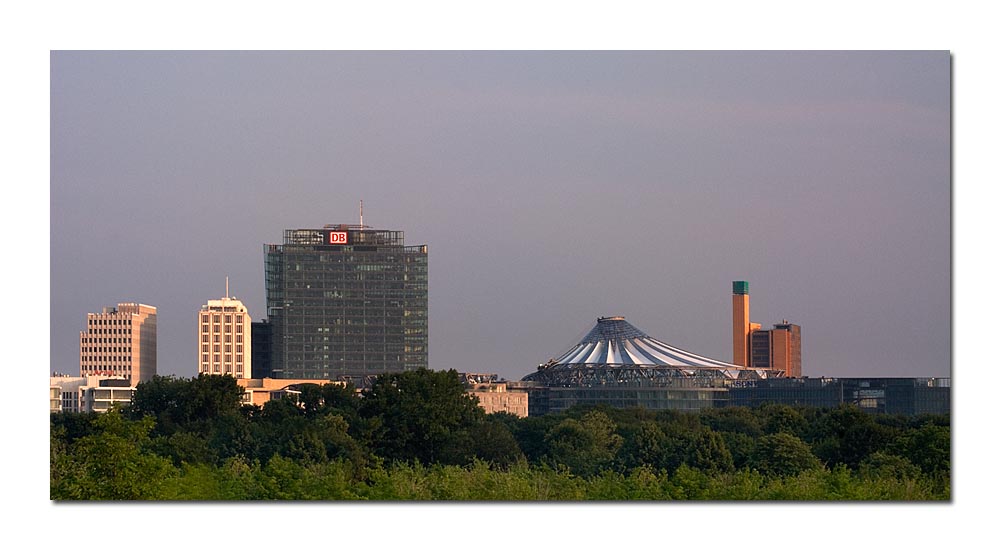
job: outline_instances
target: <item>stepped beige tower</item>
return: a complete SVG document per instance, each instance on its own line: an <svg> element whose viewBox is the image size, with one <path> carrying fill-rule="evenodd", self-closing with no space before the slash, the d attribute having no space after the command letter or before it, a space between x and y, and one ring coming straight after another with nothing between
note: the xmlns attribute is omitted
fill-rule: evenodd
<svg viewBox="0 0 1000 550"><path fill-rule="evenodd" d="M80 376L102 375L127 378L133 387L140 382L148 381L156 374L157 364L156 330L157 322L157 307L132 302L120 303L115 307L104 307L101 313L87 313L87 330L80 333Z"/></svg>

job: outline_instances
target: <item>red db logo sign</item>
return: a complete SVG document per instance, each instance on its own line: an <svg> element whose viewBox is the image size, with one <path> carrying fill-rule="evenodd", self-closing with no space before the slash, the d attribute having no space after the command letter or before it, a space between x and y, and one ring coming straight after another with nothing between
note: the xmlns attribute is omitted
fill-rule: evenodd
<svg viewBox="0 0 1000 550"><path fill-rule="evenodd" d="M328 244L335 245L342 245L347 244L348 240L348 232L330 232L328 239Z"/></svg>

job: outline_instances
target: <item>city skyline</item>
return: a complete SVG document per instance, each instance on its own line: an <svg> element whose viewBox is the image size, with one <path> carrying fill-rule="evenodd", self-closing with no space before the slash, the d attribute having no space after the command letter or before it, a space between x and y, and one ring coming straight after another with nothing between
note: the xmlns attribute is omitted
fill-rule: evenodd
<svg viewBox="0 0 1000 550"><path fill-rule="evenodd" d="M202 303L219 295L225 279L256 321L265 317L263 244L280 242L283 229L358 222L358 202L364 200L367 226L405 231L407 242L428 244L429 368L497 373L513 381L578 342L597 317L619 315L673 346L718 360L732 360L730 284L737 280L750 281L750 320L769 328L785 319L802 327L802 371L805 376L951 376L950 269L950 53L949 52L207 52L52 52L50 371L73 372L86 314L114 302L137 301L158 307L159 374L197 375L197 314Z"/></svg>

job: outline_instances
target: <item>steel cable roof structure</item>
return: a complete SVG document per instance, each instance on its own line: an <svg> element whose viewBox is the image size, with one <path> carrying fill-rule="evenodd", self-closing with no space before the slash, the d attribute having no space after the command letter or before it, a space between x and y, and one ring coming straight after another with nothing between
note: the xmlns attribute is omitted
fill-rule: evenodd
<svg viewBox="0 0 1000 550"><path fill-rule="evenodd" d="M749 368L701 356L675 347L649 336L629 323L621 316L599 317L596 325L577 345L557 358L539 366L537 371L522 378L523 381L535 382L548 387L591 387L598 386L681 387L716 386L728 380L754 380L783 377L783 371L757 368Z"/></svg>

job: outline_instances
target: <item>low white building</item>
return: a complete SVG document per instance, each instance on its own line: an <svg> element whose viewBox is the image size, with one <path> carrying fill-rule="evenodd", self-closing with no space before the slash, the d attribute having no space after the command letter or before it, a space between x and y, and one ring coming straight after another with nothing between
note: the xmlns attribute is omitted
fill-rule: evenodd
<svg viewBox="0 0 1000 550"><path fill-rule="evenodd" d="M66 375L52 375L50 379L50 412L105 412L110 409L112 405L117 403L125 405L131 402L135 389L127 378L121 376L91 375L79 377L74 377Z"/></svg>

